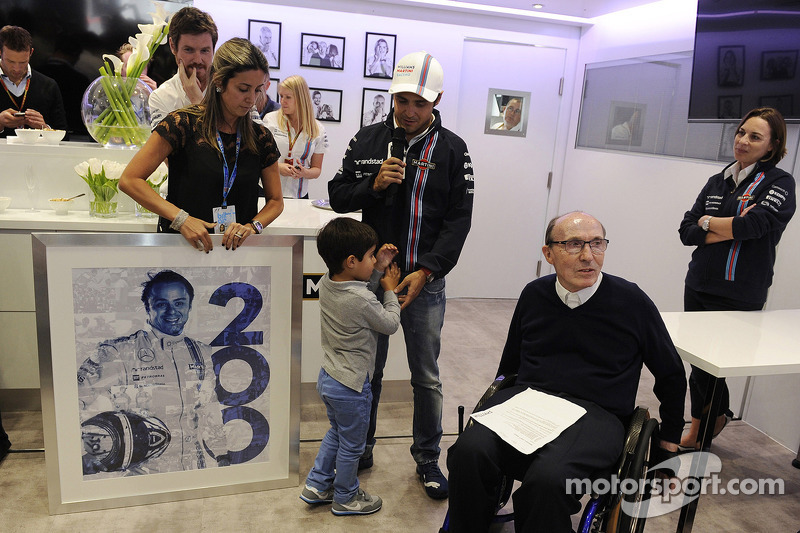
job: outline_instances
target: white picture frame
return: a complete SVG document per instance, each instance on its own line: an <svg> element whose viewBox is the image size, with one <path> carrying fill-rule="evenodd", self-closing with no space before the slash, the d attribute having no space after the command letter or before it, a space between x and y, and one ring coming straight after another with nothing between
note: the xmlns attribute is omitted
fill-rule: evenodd
<svg viewBox="0 0 800 533"><path fill-rule="evenodd" d="M287 487L298 485L300 345L302 290L302 239L294 236L252 236L234 252L224 250L220 235L212 235L214 250L208 254L198 253L178 234L33 234L38 342L49 505L51 514L129 506ZM95 348L88 348L81 321L86 317L104 317L103 324L111 329L93 333L95 339L115 335L115 341L135 330L155 329L141 299L143 273L168 270L178 273L194 285L194 297L183 333L210 347L214 353L204 366L216 381L215 393L225 429L231 463L189 468L168 468L155 474L146 467L154 456L125 471L86 472L86 421L79 400L79 362ZM124 406L134 404L132 390L121 410L114 396L114 414L143 413ZM231 445L230 433L245 438ZM269 425L248 422L263 416ZM83 290L101 291L88 297Z"/></svg>

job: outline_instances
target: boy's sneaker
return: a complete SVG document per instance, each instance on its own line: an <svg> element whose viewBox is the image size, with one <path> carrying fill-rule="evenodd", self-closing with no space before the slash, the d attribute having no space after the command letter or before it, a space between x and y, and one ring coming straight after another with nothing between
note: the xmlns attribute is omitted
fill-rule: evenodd
<svg viewBox="0 0 800 533"><path fill-rule="evenodd" d="M447 479L441 471L436 461L433 462L417 465L416 471L420 479L424 486L426 494L433 499L444 499L448 497L449 488Z"/></svg>
<svg viewBox="0 0 800 533"><path fill-rule="evenodd" d="M300 495L300 499L311 505L330 503L333 501L334 488L332 487L324 491L320 491L310 485L306 484Z"/></svg>
<svg viewBox="0 0 800 533"><path fill-rule="evenodd" d="M374 513L380 510L382 506L382 501L380 497L376 496L372 496L365 492L363 489L359 488L356 495L348 502L343 504L333 502L331 510L333 514L338 516L351 515L364 515Z"/></svg>

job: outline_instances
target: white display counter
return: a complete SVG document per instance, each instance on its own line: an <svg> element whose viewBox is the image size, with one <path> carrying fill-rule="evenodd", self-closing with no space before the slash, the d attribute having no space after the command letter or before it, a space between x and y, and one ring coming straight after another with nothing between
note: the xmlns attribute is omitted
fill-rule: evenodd
<svg viewBox="0 0 800 533"><path fill-rule="evenodd" d="M92 157L127 162L133 155L134 151L105 149L90 143L62 143L58 146L20 145L0 140L0 158L3 162L3 171L0 177L0 196L11 196L12 206L0 214L0 246L4 250L0 268L0 362L0 402L6 410L35 409L39 404L39 377L36 336L31 232L156 232L156 218L138 218L133 215L134 202L124 194L119 194L120 216L112 219L91 218L88 213L89 188L74 171L73 166ZM282 215L264 230L266 234L304 236L303 271L309 279L303 293L311 292L314 276L325 272L326 268L316 249L316 234L325 223L338 215L332 211L313 207L310 200L294 200L288 199ZM305 299L303 305L303 323L301 377L301 402L318 402L315 386L321 360L319 306L315 299ZM384 397L388 400L406 400L412 398L402 333L393 335L385 374ZM73 196L82 192L88 195L76 200L69 215L57 216L48 206L48 198ZM36 211L31 211L24 175L29 170L36 174L38 198L35 202Z"/></svg>

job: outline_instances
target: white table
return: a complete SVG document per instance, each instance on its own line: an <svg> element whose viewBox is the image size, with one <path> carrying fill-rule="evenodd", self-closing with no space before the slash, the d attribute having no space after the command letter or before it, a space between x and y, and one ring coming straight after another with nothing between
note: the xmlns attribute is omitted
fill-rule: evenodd
<svg viewBox="0 0 800 533"><path fill-rule="evenodd" d="M666 312L661 315L679 354L683 360L707 372L715 377L706 393L706 406L713 404L714 409L705 409L704 412L716 412L721 397L717 385L719 378L739 376L760 376L782 374L800 373L800 338L797 334L797 329L800 324L800 309L763 311ZM686 533L691 531L699 497L681 509L678 531ZM711 437L715 420L708 420L704 415L699 435L702 450L709 451L711 446ZM704 465L693 465L693 474L703 470Z"/></svg>

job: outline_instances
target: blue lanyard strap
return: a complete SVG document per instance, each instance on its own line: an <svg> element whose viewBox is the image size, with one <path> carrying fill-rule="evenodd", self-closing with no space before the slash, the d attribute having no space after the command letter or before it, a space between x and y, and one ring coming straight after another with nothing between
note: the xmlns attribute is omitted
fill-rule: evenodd
<svg viewBox="0 0 800 533"><path fill-rule="evenodd" d="M217 141L222 155L223 163L223 175L224 179L223 188L223 196L222 207L227 208L227 196L237 176L239 149L240 151L241 135L240 130L237 126L237 132L235 154L235 161L232 173L229 172L229 170L225 154L225 150L222 141L219 130L217 130Z"/></svg>

